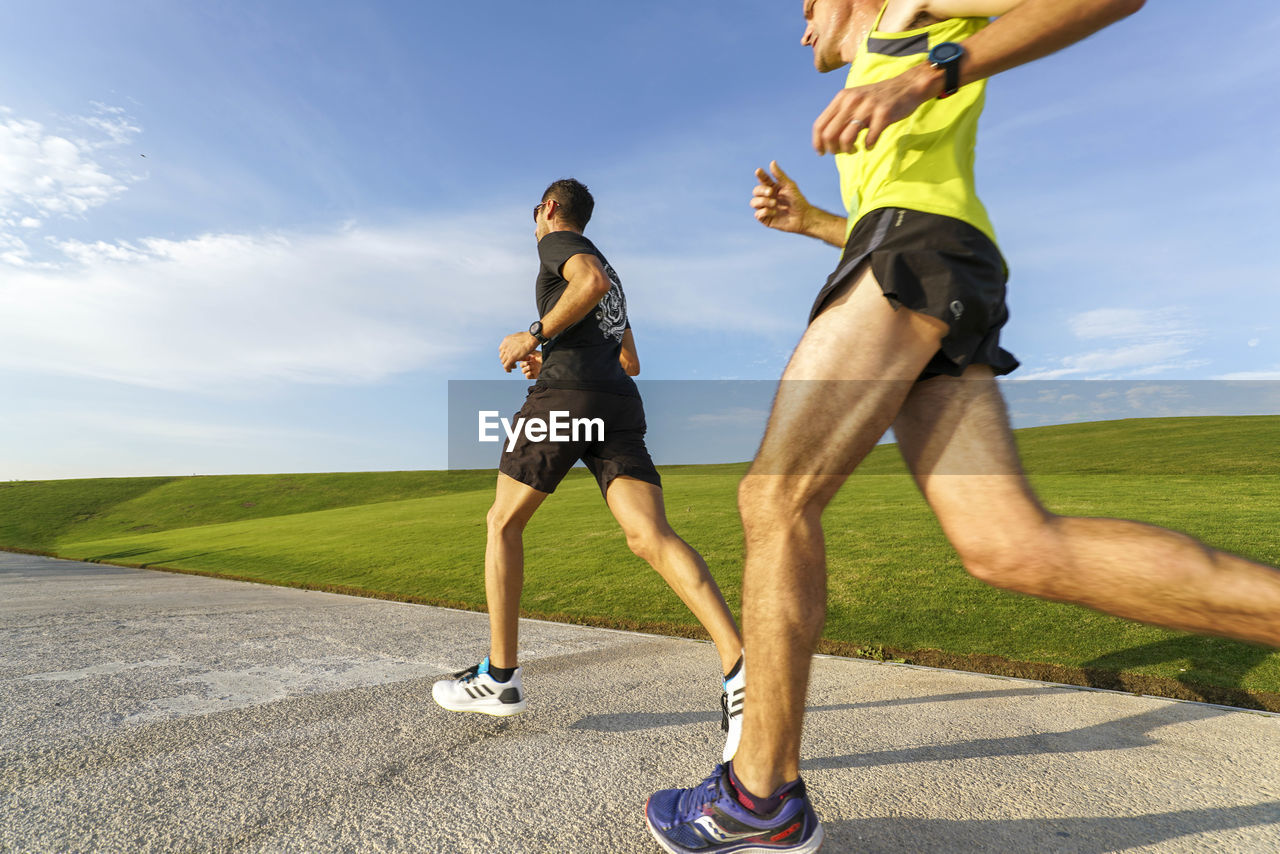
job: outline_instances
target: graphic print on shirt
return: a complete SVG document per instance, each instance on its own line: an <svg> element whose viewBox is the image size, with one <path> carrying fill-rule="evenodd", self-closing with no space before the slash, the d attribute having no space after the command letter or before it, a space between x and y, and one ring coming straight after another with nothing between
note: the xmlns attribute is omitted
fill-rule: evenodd
<svg viewBox="0 0 1280 854"><path fill-rule="evenodd" d="M595 315L599 322L598 326L605 337L620 342L623 336L627 322L625 297L622 291L620 279L610 264L604 263L604 269L612 283L609 292L599 302Z"/></svg>

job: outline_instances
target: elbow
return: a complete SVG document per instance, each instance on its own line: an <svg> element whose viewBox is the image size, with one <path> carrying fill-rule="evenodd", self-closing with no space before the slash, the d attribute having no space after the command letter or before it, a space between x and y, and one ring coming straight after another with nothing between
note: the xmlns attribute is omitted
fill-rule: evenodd
<svg viewBox="0 0 1280 854"><path fill-rule="evenodd" d="M588 286L590 289L590 296L593 301L598 302L608 294L612 287L612 283L602 272L590 277Z"/></svg>
<svg viewBox="0 0 1280 854"><path fill-rule="evenodd" d="M640 374L640 366L638 362L631 363L624 366L624 370L627 375L634 378Z"/></svg>

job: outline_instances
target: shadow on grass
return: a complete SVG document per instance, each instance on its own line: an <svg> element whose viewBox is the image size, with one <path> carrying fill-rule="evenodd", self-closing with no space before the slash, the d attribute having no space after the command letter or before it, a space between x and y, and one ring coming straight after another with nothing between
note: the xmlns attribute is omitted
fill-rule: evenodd
<svg viewBox="0 0 1280 854"><path fill-rule="evenodd" d="M1219 638L1189 635L1106 654L1077 667L1019 660L988 654L955 653L932 649L903 649L866 646L823 638L819 643L818 652L843 657L897 662L930 667L1097 688L1280 713L1280 693L1245 690L1241 685L1242 678L1276 650ZM1146 666L1172 661L1187 661L1191 664L1178 679L1119 671L1121 667Z"/></svg>
<svg viewBox="0 0 1280 854"><path fill-rule="evenodd" d="M827 848L837 851L910 852L914 854L950 854L965 850L1016 851L1051 851L1063 854L1097 854L1142 848L1200 834L1271 825L1280 822L1280 802L1272 801L1249 805L1182 810L1135 816L1039 817L1032 818L959 820L883 817L823 822Z"/></svg>
<svg viewBox="0 0 1280 854"><path fill-rule="evenodd" d="M89 556L81 560L99 563L109 563L133 568L170 570L170 566L157 566L144 561L138 562L137 558L147 555L166 551L161 548L138 548L108 554ZM225 554L240 550L240 547L227 549L171 555L167 555L164 559L167 564L190 560L216 554ZM174 571L183 572L182 568Z"/></svg>
<svg viewBox="0 0 1280 854"><path fill-rule="evenodd" d="M1082 669L1087 684L1092 687L1131 692L1170 696L1168 689L1170 681L1181 686L1178 698L1230 706L1276 710L1242 687L1243 678L1276 651L1263 647L1213 637L1188 636L1168 639L1105 654L1083 664ZM1171 663L1186 663L1182 673L1174 679L1143 676L1133 671Z"/></svg>
<svg viewBox="0 0 1280 854"><path fill-rule="evenodd" d="M162 550L157 548L137 548L98 555L87 556L81 559L86 561L97 562L120 562L134 559L149 554L153 554Z"/></svg>

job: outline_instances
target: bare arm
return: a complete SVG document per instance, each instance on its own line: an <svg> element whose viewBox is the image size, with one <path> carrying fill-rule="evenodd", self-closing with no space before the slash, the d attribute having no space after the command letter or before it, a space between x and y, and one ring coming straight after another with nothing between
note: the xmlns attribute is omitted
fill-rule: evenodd
<svg viewBox="0 0 1280 854"><path fill-rule="evenodd" d="M759 168L755 172L758 182L750 202L755 218L767 227L817 238L835 247L844 247L847 218L809 204L796 184L774 160L770 164L770 174Z"/></svg>
<svg viewBox="0 0 1280 854"><path fill-rule="evenodd" d="M640 373L640 365L632 331L629 327L624 331L619 358L620 363L627 375L633 377Z"/></svg>
<svg viewBox="0 0 1280 854"><path fill-rule="evenodd" d="M554 307L542 319L544 336L552 339L584 318L610 290L611 282L596 255L581 253L570 257L563 266L561 273L568 285Z"/></svg>
<svg viewBox="0 0 1280 854"><path fill-rule="evenodd" d="M918 5L918 11L925 12L939 19L958 17L997 17L1005 15L1021 4L1026 0L914 0Z"/></svg>
<svg viewBox="0 0 1280 854"><path fill-rule="evenodd" d="M560 272L568 284L554 307L541 319L544 337L553 338L586 316L609 290L612 284L597 257L586 253L579 253L568 259ZM508 372L537 348L539 341L526 330L506 336L501 343L499 352L501 365Z"/></svg>
<svg viewBox="0 0 1280 854"><path fill-rule="evenodd" d="M967 54L960 65L960 85L974 82L1045 56L1081 40L1141 8L1145 0L1015 0L925 0L924 9L937 17L981 16L1007 10L996 21L964 42ZM886 126L911 115L920 105L942 93L944 73L924 63L888 80L866 86L844 89L832 101L813 125L813 145L818 154L854 151L859 133L866 129L865 148L873 147Z"/></svg>

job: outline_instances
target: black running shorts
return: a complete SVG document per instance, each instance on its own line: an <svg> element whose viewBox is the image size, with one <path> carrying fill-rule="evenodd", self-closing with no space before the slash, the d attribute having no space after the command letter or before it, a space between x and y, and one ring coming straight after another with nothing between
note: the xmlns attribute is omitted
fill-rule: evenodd
<svg viewBox="0 0 1280 854"><path fill-rule="evenodd" d="M944 321L950 328L939 349L919 379L940 375L959 376L972 363L989 365L997 375L1008 374L1018 366L1017 358L999 346L999 331L1009 317L1005 302L1007 267L997 247L982 231L964 221L950 217L897 208L883 208L861 217L850 234L841 261L818 295L810 314L810 323L822 312L831 296L860 276L865 262L869 261L876 281L894 308L904 307Z"/></svg>
<svg viewBox="0 0 1280 854"><path fill-rule="evenodd" d="M646 428L642 399L638 396L586 390L554 388L534 384L512 424L517 424L519 419L538 419L547 424L559 423L557 434L531 439L527 430L521 429L511 450L503 449L499 471L541 492L552 493L576 462L582 460L596 479L603 495L614 478L626 475L661 487L661 480L648 452L644 439Z"/></svg>

